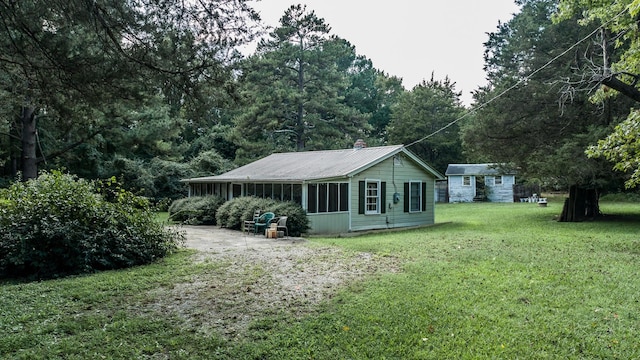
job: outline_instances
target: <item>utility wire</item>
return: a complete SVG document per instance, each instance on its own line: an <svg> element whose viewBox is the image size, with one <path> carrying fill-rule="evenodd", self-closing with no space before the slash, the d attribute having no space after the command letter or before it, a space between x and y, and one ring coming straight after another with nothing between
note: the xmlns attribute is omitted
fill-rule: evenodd
<svg viewBox="0 0 640 360"><path fill-rule="evenodd" d="M557 60L565 55L590 38L603 28L611 23L626 12L630 8L631 3L615 16L597 28L589 34L564 51L560 54L553 58L545 64L532 72L528 75L521 79L513 85L506 89L487 101L472 109L456 119L430 134L405 146L407 148L412 146L434 136L462 120L472 113L473 113L485 107L503 96L531 78L549 66Z"/></svg>

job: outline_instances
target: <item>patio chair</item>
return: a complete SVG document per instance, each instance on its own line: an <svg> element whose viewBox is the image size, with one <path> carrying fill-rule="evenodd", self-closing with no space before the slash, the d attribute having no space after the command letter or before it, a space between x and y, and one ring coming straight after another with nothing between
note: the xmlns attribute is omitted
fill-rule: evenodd
<svg viewBox="0 0 640 360"><path fill-rule="evenodd" d="M254 235L261 231L263 231L268 227L275 216L275 214L271 212L266 212L259 217L254 224Z"/></svg>
<svg viewBox="0 0 640 360"><path fill-rule="evenodd" d="M282 216L278 218L277 225L277 230L275 231L284 231L284 233L288 239L289 234L288 233L288 229L286 224L287 222L287 216Z"/></svg>
<svg viewBox="0 0 640 360"><path fill-rule="evenodd" d="M260 216L261 212L261 210L256 210L253 215L252 220L245 220L243 226L243 232L248 233L250 232L254 232L254 228L256 222Z"/></svg>

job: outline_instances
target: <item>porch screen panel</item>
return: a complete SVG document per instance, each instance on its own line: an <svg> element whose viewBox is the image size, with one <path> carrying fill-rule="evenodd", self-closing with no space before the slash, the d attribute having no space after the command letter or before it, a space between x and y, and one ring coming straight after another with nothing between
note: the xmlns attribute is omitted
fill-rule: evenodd
<svg viewBox="0 0 640 360"><path fill-rule="evenodd" d="M293 184L292 191L292 201L296 203L302 205L302 185L298 184Z"/></svg>
<svg viewBox="0 0 640 360"><path fill-rule="evenodd" d="M339 208L339 185L341 184L334 183L330 183L329 186L328 208L329 213L330 212L337 212Z"/></svg>
<svg viewBox="0 0 640 360"><path fill-rule="evenodd" d="M318 184L318 212L322 213L327 212L327 204L328 184L324 183L320 183L322 184Z"/></svg>
<svg viewBox="0 0 640 360"><path fill-rule="evenodd" d="M283 201L291 201L292 199L292 185L290 184L283 184Z"/></svg>
<svg viewBox="0 0 640 360"><path fill-rule="evenodd" d="M346 183L343 183L339 184L339 211L348 211L348 184Z"/></svg>
<svg viewBox="0 0 640 360"><path fill-rule="evenodd" d="M318 211L318 185L316 184L309 184L308 186L307 203L307 212L310 213L317 213Z"/></svg>
<svg viewBox="0 0 640 360"><path fill-rule="evenodd" d="M276 200L282 200L282 184L273 184L273 198Z"/></svg>
<svg viewBox="0 0 640 360"><path fill-rule="evenodd" d="M264 198L272 198L273 196L272 188L273 188L272 184L264 184Z"/></svg>

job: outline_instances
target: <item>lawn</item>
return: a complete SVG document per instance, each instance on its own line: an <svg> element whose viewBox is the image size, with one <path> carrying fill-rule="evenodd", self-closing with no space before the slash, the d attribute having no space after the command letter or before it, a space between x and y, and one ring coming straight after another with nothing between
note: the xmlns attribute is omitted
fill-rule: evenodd
<svg viewBox="0 0 640 360"><path fill-rule="evenodd" d="M602 203L602 210L609 215L604 222L558 223L552 218L560 213L561 203L552 201L546 209L530 204L437 204L437 227L348 238L312 239L312 244L336 246L348 252L363 252L399 259L402 267L400 272L377 274L350 284L318 307L317 311L300 319L276 318L271 314L253 324L251 336L239 340L199 331L198 327L169 315L160 317L146 310L161 291L223 264L193 262L187 250L154 265L87 276L33 283L2 283L0 290L0 358L85 358L320 359L563 358L640 358L640 282L638 265L640 260L640 204Z"/></svg>

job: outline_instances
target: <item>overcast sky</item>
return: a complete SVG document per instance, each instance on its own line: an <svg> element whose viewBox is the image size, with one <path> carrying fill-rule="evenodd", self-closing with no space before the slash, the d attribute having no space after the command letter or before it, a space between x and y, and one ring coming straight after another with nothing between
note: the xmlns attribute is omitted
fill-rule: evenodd
<svg viewBox="0 0 640 360"><path fill-rule="evenodd" d="M423 80L429 80L433 71L437 80L443 79L447 76L456 83L456 90L462 92L462 101L468 105L471 101L471 91L486 83L483 68L483 44L488 38L486 33L495 31L499 21L507 22L519 10L512 0L383 0L262 0L252 4L267 25L277 26L280 18L291 4L307 4L307 10L312 10L332 28L331 33L347 40L356 47L356 52L371 59L375 68L403 79L404 85L408 90Z"/></svg>

